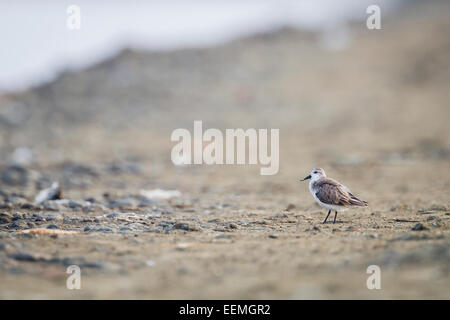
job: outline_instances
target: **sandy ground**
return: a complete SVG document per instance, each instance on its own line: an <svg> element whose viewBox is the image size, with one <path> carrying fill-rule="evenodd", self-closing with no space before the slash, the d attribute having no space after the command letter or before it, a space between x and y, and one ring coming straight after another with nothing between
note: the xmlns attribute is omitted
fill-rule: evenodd
<svg viewBox="0 0 450 320"><path fill-rule="evenodd" d="M205 49L157 53L127 52L85 71L63 73L55 82L23 92L0 96L0 157L2 161L0 195L0 299L55 298L216 299L220 298L325 299L450 298L450 138L450 38L449 3L436 1L425 6L418 4L404 9L383 22L383 30L368 31L363 23L350 26L352 41L345 50L330 50L321 36L285 29ZM193 129L193 120L203 120L204 128L280 128L280 172L273 176L260 176L258 166L174 166L170 159L170 133L177 128ZM339 215L337 223L320 224L327 212L315 204L306 183L298 182L314 167L321 167L371 205L367 208L352 209ZM63 198L72 202L32 203L35 195L56 180L62 185ZM181 191L181 197L157 201L143 198L139 191L157 188ZM82 271L81 290L66 289L66 267L77 264ZM381 290L369 290L366 285L368 265L378 265L381 270ZM11 155L17 147L28 147L34 155L27 163L11 165ZM70 234L26 234L35 228L75 232Z"/></svg>

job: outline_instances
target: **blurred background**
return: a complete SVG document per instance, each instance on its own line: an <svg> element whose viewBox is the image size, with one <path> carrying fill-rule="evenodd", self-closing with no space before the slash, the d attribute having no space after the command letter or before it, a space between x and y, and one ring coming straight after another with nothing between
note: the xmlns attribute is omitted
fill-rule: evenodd
<svg viewBox="0 0 450 320"><path fill-rule="evenodd" d="M260 210L262 214L280 212L292 203L297 213L318 212L306 187L297 182L315 167L322 167L332 176L342 181L371 204L362 220L372 214L392 214L400 206L406 216L432 206L447 211L450 186L450 3L446 1L286 1L201 1L55 1L18 1L0 1L0 193L6 211L13 213L54 181L59 181L66 199L92 199L106 204L105 196L120 198L150 188L177 189L196 207L198 199L214 202L230 201L243 210ZM203 128L280 128L280 172L274 176L259 176L259 166L174 166L170 159L171 147L170 135L175 128L186 128L192 132L194 120L203 120ZM144 297L198 297L215 292L211 297L342 297L342 291L316 286L311 265L312 292L292 289L290 280L280 281L280 287L263 287L261 292L238 284L247 273L231 273L229 285L220 294L200 277L180 282L165 291L144 291ZM366 8L374 3L381 8L381 30L368 30ZM67 29L68 5L77 5L81 10L81 30ZM342 254L340 262L318 258L315 263L328 266L344 265L349 257ZM277 280L275 273L256 262L257 272ZM427 287L435 297L448 297L448 291ZM397 226L386 222L381 228L393 236ZM450 253L446 253L442 264L448 270ZM279 261L289 260L292 254L289 250ZM87 297L105 297L103 290ZM296 274L298 267L294 265L287 273ZM9 270L9 262L5 257L3 270ZM448 281L448 277L442 274L435 279ZM352 252L343 240L342 250ZM430 258L421 256L414 261L423 262ZM199 290L190 295L191 284ZM399 290L390 296L404 297Z"/></svg>

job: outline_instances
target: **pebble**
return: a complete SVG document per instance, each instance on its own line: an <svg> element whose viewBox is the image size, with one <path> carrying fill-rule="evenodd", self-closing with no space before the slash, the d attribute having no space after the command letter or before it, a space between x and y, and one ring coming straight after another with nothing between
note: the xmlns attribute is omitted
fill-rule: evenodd
<svg viewBox="0 0 450 320"><path fill-rule="evenodd" d="M277 239L278 237L278 235L274 234L270 234L268 237L272 239Z"/></svg>
<svg viewBox="0 0 450 320"><path fill-rule="evenodd" d="M295 204L290 203L286 208L285 211L291 211L296 209L297 208Z"/></svg>
<svg viewBox="0 0 450 320"><path fill-rule="evenodd" d="M9 257L15 260L20 261L31 262L35 262L39 260L38 258L33 255L29 253L21 252L17 252L19 253L10 254Z"/></svg>
<svg viewBox="0 0 450 320"><path fill-rule="evenodd" d="M428 230L428 228L423 225L424 224L418 223L417 224L413 226L411 230L416 231L421 231Z"/></svg>
<svg viewBox="0 0 450 320"><path fill-rule="evenodd" d="M28 227L28 225L25 221L21 220L15 220L15 221L11 223L8 227L11 229L23 229Z"/></svg>
<svg viewBox="0 0 450 320"><path fill-rule="evenodd" d="M13 219L12 215L6 212L0 212L0 224L2 224L11 223L11 222Z"/></svg>
<svg viewBox="0 0 450 320"><path fill-rule="evenodd" d="M199 227L193 224L186 223L180 222L178 222L174 224L174 228L177 229L179 229L187 231L198 231L200 230Z"/></svg>

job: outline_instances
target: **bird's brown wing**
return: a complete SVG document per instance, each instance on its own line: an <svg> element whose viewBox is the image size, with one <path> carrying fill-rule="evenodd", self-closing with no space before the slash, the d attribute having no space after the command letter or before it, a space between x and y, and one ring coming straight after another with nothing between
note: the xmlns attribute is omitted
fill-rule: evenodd
<svg viewBox="0 0 450 320"><path fill-rule="evenodd" d="M323 178L314 183L314 188L316 191L316 195L318 199L322 202L326 204L338 206L357 205L354 201L358 200L345 189L348 189L336 181L332 179L327 178Z"/></svg>

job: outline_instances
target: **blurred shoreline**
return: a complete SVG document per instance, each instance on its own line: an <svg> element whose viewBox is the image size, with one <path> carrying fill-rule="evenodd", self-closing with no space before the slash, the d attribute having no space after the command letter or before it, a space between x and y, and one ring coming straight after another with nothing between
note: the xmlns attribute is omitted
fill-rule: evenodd
<svg viewBox="0 0 450 320"><path fill-rule="evenodd" d="M0 93L22 91L53 81L57 76L65 71L76 72L112 58L128 47L133 50L150 52L169 51L190 48L204 48L219 45L234 40L258 34L271 33L283 28L292 28L309 32L324 33L324 38L339 42L343 32L348 34L348 24L356 21L361 22L367 18L366 9L373 1L344 0L339 2L326 0L320 2L312 1L212 1L196 0L187 2L177 1L135 1L127 2L111 1L107 3L83 0L76 2L81 10L81 29L77 31L69 31L65 25L67 3L46 1L38 4L31 4L25 0L0 5L0 21L4 27L0 28L0 38L10 49L0 52ZM408 2L402 0L388 1L376 1L381 8L383 19L387 19L391 13Z"/></svg>

